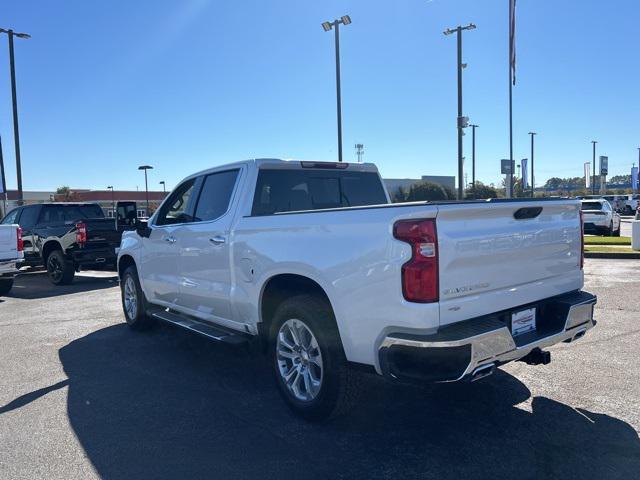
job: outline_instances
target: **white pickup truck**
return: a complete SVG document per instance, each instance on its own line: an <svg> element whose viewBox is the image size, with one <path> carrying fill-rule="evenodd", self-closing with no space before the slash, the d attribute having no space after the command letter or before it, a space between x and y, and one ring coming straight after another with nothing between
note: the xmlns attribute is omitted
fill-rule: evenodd
<svg viewBox="0 0 640 480"><path fill-rule="evenodd" d="M483 201L391 204L375 165L262 159L231 164L191 175L180 183L149 221L123 236L118 261L125 319L133 329L143 329L159 319L231 344L253 340L267 351L280 392L292 409L307 419L322 419L344 410L356 395L360 366L395 380L438 382L482 379L504 363L520 359L532 365L549 363L548 345L576 340L596 324L592 317L596 297L583 291L583 252L580 202L568 199Z"/></svg>
<svg viewBox="0 0 640 480"><path fill-rule="evenodd" d="M0 227L0 295L5 295L9 293L13 286L14 278L18 271L19 266L24 260L22 233L21 229L18 225L10 224L2 224Z"/></svg>

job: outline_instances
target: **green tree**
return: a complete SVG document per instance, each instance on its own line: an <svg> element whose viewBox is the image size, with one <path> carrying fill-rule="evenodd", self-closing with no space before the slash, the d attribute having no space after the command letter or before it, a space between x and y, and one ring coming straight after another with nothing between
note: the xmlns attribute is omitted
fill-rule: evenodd
<svg viewBox="0 0 640 480"><path fill-rule="evenodd" d="M476 181L475 192L475 196L473 187L467 188L465 192L465 199L479 199L498 198L498 193L493 185L486 185L481 182Z"/></svg>
<svg viewBox="0 0 640 480"><path fill-rule="evenodd" d="M448 187L430 182L422 182L412 186L407 196L407 201L429 201L450 200L455 199L455 195Z"/></svg>

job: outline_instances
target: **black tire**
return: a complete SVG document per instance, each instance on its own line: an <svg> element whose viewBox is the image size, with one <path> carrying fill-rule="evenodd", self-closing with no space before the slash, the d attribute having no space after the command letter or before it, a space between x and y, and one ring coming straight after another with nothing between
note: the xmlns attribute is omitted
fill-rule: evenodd
<svg viewBox="0 0 640 480"><path fill-rule="evenodd" d="M121 295L123 311L126 321L130 328L137 330L144 330L152 327L155 323L155 319L147 315L147 301L141 288L136 268L130 265L123 273L120 284L121 288ZM135 299L135 307L131 302L133 298L128 295L134 295Z"/></svg>
<svg viewBox="0 0 640 480"><path fill-rule="evenodd" d="M613 224L613 220L610 225L606 230L605 232L606 236L614 236Z"/></svg>
<svg viewBox="0 0 640 480"><path fill-rule="evenodd" d="M621 233L621 223L618 228L614 233L613 236L618 237L620 237Z"/></svg>
<svg viewBox="0 0 640 480"><path fill-rule="evenodd" d="M2 278L4 279L0 279L0 296L3 296L8 294L12 288L13 287L14 279L12 278Z"/></svg>
<svg viewBox="0 0 640 480"><path fill-rule="evenodd" d="M52 283L56 285L67 285L72 283L75 273L75 268L73 263L67 259L61 250L54 250L47 258L47 263L46 265L49 278Z"/></svg>
<svg viewBox="0 0 640 480"><path fill-rule="evenodd" d="M327 420L347 412L357 400L361 387L361 375L349 366L344 353L331 307L322 298L312 295L299 295L288 299L279 305L272 320L270 331L269 355L278 389L288 405L296 414L309 421L320 421ZM315 367L315 376L320 380L314 397L301 400L291 389L299 382L297 389L302 387L308 393L304 376L304 361L301 356L297 361L279 357L277 350L279 332L295 320L304 333L304 326L315 338L318 348L309 348L305 351L319 350L322 367L319 376ZM288 383L284 378L286 373L282 373L282 369L287 369L290 361L291 367L287 372L293 372L297 364L302 370L292 373L294 379ZM312 378L311 372L314 366L308 359L317 356L305 354L307 361L306 365L308 378Z"/></svg>

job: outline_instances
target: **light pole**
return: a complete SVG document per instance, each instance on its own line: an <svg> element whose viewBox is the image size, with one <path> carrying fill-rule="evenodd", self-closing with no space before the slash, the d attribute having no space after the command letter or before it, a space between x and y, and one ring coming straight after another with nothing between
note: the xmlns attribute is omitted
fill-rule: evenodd
<svg viewBox="0 0 640 480"><path fill-rule="evenodd" d="M152 169L153 169L153 166L147 165L143 165L138 167L138 170L144 170L145 180L146 203L146 212L148 218L149 216L149 200L148 187L147 174L147 170Z"/></svg>
<svg viewBox="0 0 640 480"><path fill-rule="evenodd" d="M8 36L9 47L10 69L13 113L14 137L15 148L18 198L18 204L22 206L23 200L23 192L22 181L21 162L19 136L17 101L17 99L15 65L14 52L14 36L23 39L27 39L31 38L29 34L23 33L17 33L10 29L4 29L0 28L0 33L6 33Z"/></svg>
<svg viewBox="0 0 640 480"><path fill-rule="evenodd" d="M336 90L337 112L338 146L338 158L339 162L342 162L342 126L341 103L340 63L339 29L339 24L348 25L352 23L349 16L347 15L328 23L328 21L322 23L322 27L326 33L333 28L335 32L335 52L336 74Z"/></svg>
<svg viewBox="0 0 640 480"><path fill-rule="evenodd" d="M114 191L114 187L112 186L107 186L107 189L111 190L112 204L112 208L114 216L114 218L117 218L116 211L115 200Z"/></svg>
<svg viewBox="0 0 640 480"><path fill-rule="evenodd" d="M161 184L163 188L163 193L166 193L166 186L165 181L160 181L159 184Z"/></svg>
<svg viewBox="0 0 640 480"><path fill-rule="evenodd" d="M468 118L462 116L462 72L463 68L462 59L462 31L474 29L477 27L472 23L466 26L459 26L453 29L449 28L443 32L444 35L457 34L457 68L458 98L458 114L457 118L458 140L458 190L457 194L458 200L463 200L463 163L462 159L463 155L463 129L467 126Z"/></svg>
<svg viewBox="0 0 640 480"><path fill-rule="evenodd" d="M475 146L476 130L479 126L475 124L471 124L472 130L472 190L474 199L476 199L476 190L475 169Z"/></svg>
<svg viewBox="0 0 640 480"><path fill-rule="evenodd" d="M593 165L593 169L592 188L592 194L595 195L595 186L596 166L596 144L599 142L591 140L591 142L593 146L593 161L592 159Z"/></svg>
<svg viewBox="0 0 640 480"><path fill-rule="evenodd" d="M531 137L531 151L530 155L531 161L531 197L533 198L535 197L534 168L534 136L538 134L535 132L528 132L528 133Z"/></svg>

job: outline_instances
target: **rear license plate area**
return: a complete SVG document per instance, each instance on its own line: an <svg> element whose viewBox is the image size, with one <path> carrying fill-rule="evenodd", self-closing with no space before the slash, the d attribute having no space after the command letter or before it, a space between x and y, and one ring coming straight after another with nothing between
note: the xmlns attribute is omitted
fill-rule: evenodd
<svg viewBox="0 0 640 480"><path fill-rule="evenodd" d="M512 312L511 317L511 332L514 337L523 334L537 330L536 329L536 307Z"/></svg>

